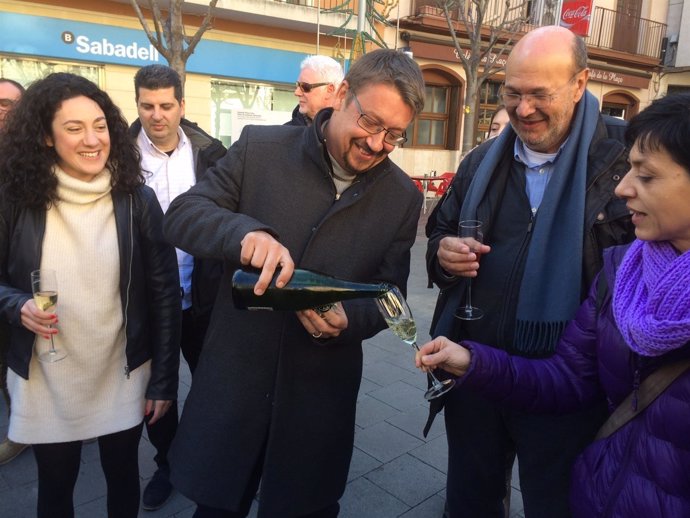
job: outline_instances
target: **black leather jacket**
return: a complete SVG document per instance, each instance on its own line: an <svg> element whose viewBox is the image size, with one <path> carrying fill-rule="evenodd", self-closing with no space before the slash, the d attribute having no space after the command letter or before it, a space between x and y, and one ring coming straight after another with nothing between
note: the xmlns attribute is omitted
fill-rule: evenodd
<svg viewBox="0 0 690 518"><path fill-rule="evenodd" d="M120 259L120 294L126 332L126 364L123 369L123 377L152 358L151 376L145 398L158 400L175 400L177 396L181 317L178 268L174 248L165 241L162 234L162 213L154 192L146 186L142 186L133 194L112 191ZM40 267L46 216L45 210L22 209L9 204L0 195L0 318L10 324L10 340L7 361L8 367L27 380L35 335L21 325L21 308L31 297L30 272Z"/></svg>

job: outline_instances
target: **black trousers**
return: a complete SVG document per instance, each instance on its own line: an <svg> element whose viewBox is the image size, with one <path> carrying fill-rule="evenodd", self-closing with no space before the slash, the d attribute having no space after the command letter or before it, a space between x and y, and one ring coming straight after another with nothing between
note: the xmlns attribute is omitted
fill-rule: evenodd
<svg viewBox="0 0 690 518"><path fill-rule="evenodd" d="M190 309L182 312L181 345L182 353L189 366L190 370L193 375L199 360L206 331L208 327L210 316L195 317ZM146 420L146 428L148 437L157 452L154 459L158 467L168 468L168 453L177 430L179 418L176 400L165 415L157 422L150 426Z"/></svg>
<svg viewBox="0 0 690 518"><path fill-rule="evenodd" d="M245 518L251 510L251 505L259 487L263 468L265 452L265 444L263 450L259 456L251 474L240 503L240 507L238 511L233 511L210 507L197 503L197 508L192 518ZM314 512L298 516L282 517L280 518L337 518L340 508L339 504L337 501L324 508Z"/></svg>
<svg viewBox="0 0 690 518"><path fill-rule="evenodd" d="M446 498L448 518L504 518L503 498L506 493L506 470L507 454L514 448L518 458L520 483L526 518L565 518L570 516L569 505L570 472L576 457L593 438L606 416L606 407L604 401L589 410L563 415L535 415L511 410L492 403L467 390L458 389L450 391L444 410L449 451Z"/></svg>
<svg viewBox="0 0 690 518"><path fill-rule="evenodd" d="M98 442L101 464L105 476L107 488L107 509L109 518L137 518L139 507L140 488L139 483L138 448L142 430L142 423L130 429L99 437ZM73 493L79 472L82 446L82 440L63 443L42 444L32 445L38 468L38 487L37 518L74 518Z"/></svg>

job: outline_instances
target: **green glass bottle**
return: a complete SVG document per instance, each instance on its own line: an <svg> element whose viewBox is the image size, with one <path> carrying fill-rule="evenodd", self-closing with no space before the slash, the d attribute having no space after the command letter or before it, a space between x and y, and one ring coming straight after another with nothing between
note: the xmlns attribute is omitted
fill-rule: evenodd
<svg viewBox="0 0 690 518"><path fill-rule="evenodd" d="M239 269L234 272L232 280L232 294L235 307L239 309L259 310L292 311L317 308L341 301L362 298L377 298L391 289L391 285L386 283L363 283L349 281L312 271L301 269L295 269L292 278L282 289L275 286L276 274L263 295L257 296L253 291L260 274L260 270L251 270Z"/></svg>

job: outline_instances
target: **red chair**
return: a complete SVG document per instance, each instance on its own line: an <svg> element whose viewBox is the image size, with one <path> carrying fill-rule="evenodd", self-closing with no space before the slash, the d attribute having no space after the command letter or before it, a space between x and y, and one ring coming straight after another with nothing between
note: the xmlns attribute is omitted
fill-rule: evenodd
<svg viewBox="0 0 690 518"><path fill-rule="evenodd" d="M450 172L446 172L439 176L442 180L435 189L435 193L437 197L443 196L452 183L455 173Z"/></svg>

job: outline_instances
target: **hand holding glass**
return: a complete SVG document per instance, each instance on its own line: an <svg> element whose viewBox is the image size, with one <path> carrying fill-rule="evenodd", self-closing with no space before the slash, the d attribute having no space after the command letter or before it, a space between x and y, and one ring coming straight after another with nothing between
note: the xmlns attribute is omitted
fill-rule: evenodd
<svg viewBox="0 0 690 518"><path fill-rule="evenodd" d="M465 301L465 305L460 307L456 310L455 317L462 320L477 320L482 318L484 314L481 309L472 305L471 294L471 279L468 279ZM477 220L464 220L459 222L458 229L458 237L472 239L481 245L483 241L482 222ZM479 261L479 250L470 250L477 255L477 261Z"/></svg>
<svg viewBox="0 0 690 518"><path fill-rule="evenodd" d="M31 272L31 282L34 301L38 309L52 313L56 311L57 297L57 280L55 271L47 269L36 270ZM66 357L66 353L55 348L54 340L52 334L50 334L50 349L46 352L40 353L38 356L39 361L50 363L56 362Z"/></svg>
<svg viewBox="0 0 690 518"><path fill-rule="evenodd" d="M419 351L416 341L417 337L416 324L414 320L410 309L401 293L397 287L392 287L389 291L375 300L379 310L391 330L395 334L407 344L412 346L415 351ZM424 396L426 400L431 400L440 396L449 390L454 386L455 381L451 379L444 380L442 381L435 377L433 373L429 371L428 376L432 383L431 387L427 391Z"/></svg>

